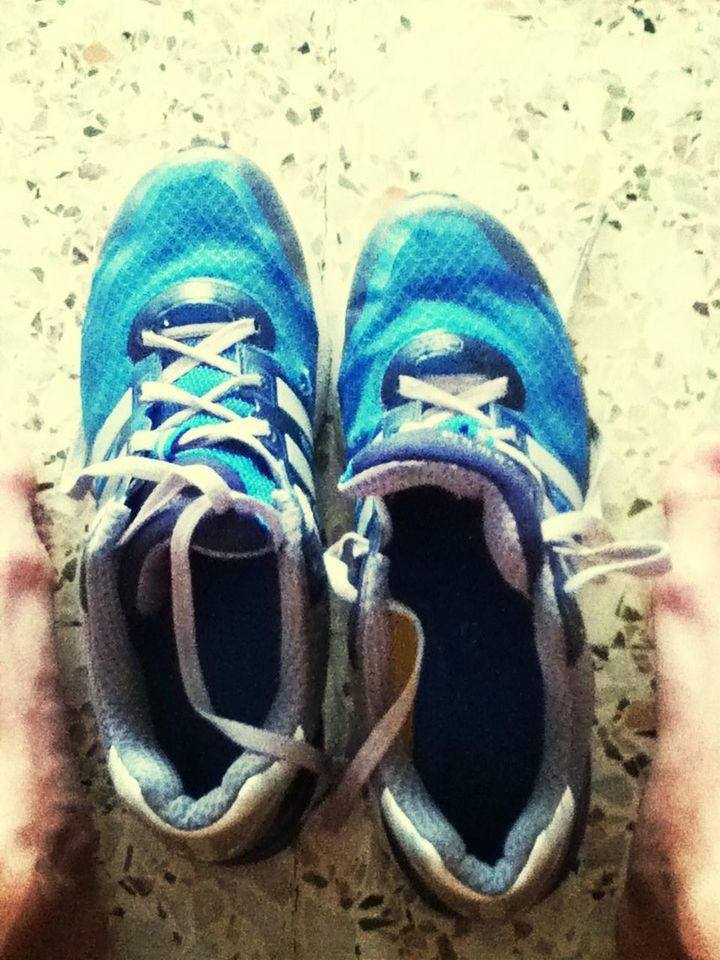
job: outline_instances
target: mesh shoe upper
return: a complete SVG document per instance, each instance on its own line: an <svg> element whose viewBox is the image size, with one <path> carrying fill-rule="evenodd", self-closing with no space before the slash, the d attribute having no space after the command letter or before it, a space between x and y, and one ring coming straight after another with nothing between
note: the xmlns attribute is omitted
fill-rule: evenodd
<svg viewBox="0 0 720 960"><path fill-rule="evenodd" d="M580 378L563 322L534 264L514 238L487 214L446 197L424 203L420 196L417 208L400 209L378 225L365 245L358 264L348 306L346 346L340 376L340 398L349 460L376 435L385 410L381 391L389 364L411 339L435 331L472 337L497 353L516 372L526 394L520 418L540 444L567 466L582 490L586 490L589 452L584 398Z"/></svg>
<svg viewBox="0 0 720 960"><path fill-rule="evenodd" d="M174 284L193 278L208 277L231 282L273 318L278 351L289 385L313 407L316 376L318 338L304 264L297 239L279 198L262 174L247 161L224 150L189 150L147 175L135 187L116 218L102 250L94 277L84 325L81 376L84 427L89 445L133 377L128 340L135 318L146 304Z"/></svg>

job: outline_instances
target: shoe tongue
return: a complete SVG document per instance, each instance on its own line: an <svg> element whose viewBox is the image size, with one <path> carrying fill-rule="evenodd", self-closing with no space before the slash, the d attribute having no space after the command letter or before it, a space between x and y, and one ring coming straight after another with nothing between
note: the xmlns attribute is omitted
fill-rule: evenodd
<svg viewBox="0 0 720 960"><path fill-rule="evenodd" d="M276 487L266 463L251 451L233 442L221 442L210 447L188 445L172 455L171 459L179 463L205 462L217 469L232 487L268 503ZM232 345L221 354L223 358L237 364L240 373L248 351L260 351L271 346L273 336L267 315L256 302L235 292L234 314L255 321L256 331L247 342ZM199 327L206 323L230 320L225 303L189 302L174 306L163 312L161 317L150 317L147 322L152 326L161 322L161 330L190 324ZM173 382L175 386L196 396L203 396L227 380L227 373L211 365L199 363ZM247 391L241 387L223 394L221 405L241 417L256 415L254 404L247 399ZM201 410L184 421L177 431L178 436L192 429L219 423L220 419ZM184 408L172 403L157 403L150 416L155 427ZM167 350L159 352L162 367L166 367L177 359L177 353ZM189 346L202 346L203 336L184 341Z"/></svg>
<svg viewBox="0 0 720 960"><path fill-rule="evenodd" d="M478 500L478 517L482 516L485 540L499 570L509 584L527 595L545 561L541 529L543 492L536 478L529 469L494 444L448 431L429 428L395 433L375 441L355 455L340 483L340 489L354 497L389 497L403 490L425 486L441 487L459 497ZM418 517L419 524L431 519ZM431 518L441 523L443 518Z"/></svg>
<svg viewBox="0 0 720 960"><path fill-rule="evenodd" d="M181 326L223 322L240 317L255 321L255 332L250 339L252 345L236 344L223 351L223 358L236 362L241 371L246 350L272 348L274 337L268 315L257 303L234 289L230 291L216 281L184 284L175 300L171 294L166 303L152 305L135 321L139 331L146 327L160 330ZM169 593L169 544L177 519L196 495L188 489L138 530L124 548L120 579L123 598L141 613L152 613ZM197 445L189 444L167 455L173 462L184 465L204 464L215 470L231 488L265 504L270 504L277 485L264 460L246 447L233 441L222 441L211 446L203 446L200 440ZM194 553L230 560L248 559L273 550L272 538L264 523L250 513L240 515L232 511L220 516L210 512L200 522L193 536L191 549ZM211 365L198 363L174 382L176 386L196 396L203 396L227 380L227 373ZM241 417L255 415L254 404L245 398L243 388L223 394L222 405ZM217 417L202 411L187 418L178 429L176 437L194 428L219 423ZM155 427L183 408L174 403L157 403L150 414ZM146 483L134 492L132 507L135 514L154 487ZM176 352L168 350L158 352L163 368L177 360ZM184 341L190 346L200 345L205 338L200 336Z"/></svg>
<svg viewBox="0 0 720 960"><path fill-rule="evenodd" d="M205 463L221 474L232 488L267 503L271 502L273 492L278 488L265 461L251 450L233 441L222 441L211 446L189 444L173 454L171 459L178 464L187 465L195 463ZM181 426L180 435L188 430L218 422L217 418L204 414L193 415ZM223 405L244 416L250 416L253 412L250 404L236 397L229 396L223 399ZM196 382L203 376L202 371L199 367L194 374L194 382L192 386L182 382L185 378L178 379L178 385L198 395L206 392L203 385ZM162 404L161 419L165 419L179 408L169 404ZM213 382L207 389L216 382L214 377Z"/></svg>

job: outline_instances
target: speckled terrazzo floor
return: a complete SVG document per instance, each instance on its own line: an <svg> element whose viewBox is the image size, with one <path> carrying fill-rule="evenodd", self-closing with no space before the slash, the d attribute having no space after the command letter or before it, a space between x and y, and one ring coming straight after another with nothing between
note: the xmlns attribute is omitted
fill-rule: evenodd
<svg viewBox="0 0 720 960"><path fill-rule="evenodd" d="M79 331L97 247L123 195L146 168L180 147L203 140L228 144L254 158L272 175L307 239L307 254L321 265L328 315L338 325L350 271L365 234L383 208L404 191L438 188L459 192L505 221L529 246L564 309L584 369L591 413L603 428L610 457L605 484L607 511L621 534L638 535L662 529L656 501L663 465L682 439L713 416L720 351L720 101L719 97L720 7L711 0L666 0L636 7L611 0L406 0L327 0L323 3L240 0L4 0L0 8L0 155L2 159L0 277L3 293L0 397L9 443L16 432L39 457L58 570L57 629L81 773L101 831L102 869L117 958L267 959L271 958L471 960L550 957L601 960L611 957L613 907L642 773L653 751L650 644L646 630L644 588L622 579L595 589L585 599L598 682L594 793L580 870L551 899L508 927L489 930L440 917L420 903L388 856L368 817L358 812L331 854L312 831L269 863L242 868L197 866L171 852L123 809L110 788L88 698L75 578L83 518L69 515L53 487L76 426ZM595 224L596 241L573 296L575 268Z"/></svg>

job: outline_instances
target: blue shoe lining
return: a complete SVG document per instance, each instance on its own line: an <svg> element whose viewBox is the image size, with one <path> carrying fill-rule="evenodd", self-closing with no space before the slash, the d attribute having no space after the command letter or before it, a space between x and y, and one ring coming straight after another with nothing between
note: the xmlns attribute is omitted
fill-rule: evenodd
<svg viewBox="0 0 720 960"><path fill-rule="evenodd" d="M216 714L262 727L278 692L281 645L280 601L277 562L275 555L233 561L196 554L192 557L192 572L199 653L203 674ZM226 771L242 751L192 709L184 693L179 671L170 606L156 615L144 618L128 610L130 635L144 675L157 741L177 770L187 794L196 800L219 785Z"/></svg>
<svg viewBox="0 0 720 960"><path fill-rule="evenodd" d="M544 707L542 675L534 641L531 603L505 583L486 549L482 527L482 503L460 499L438 488L423 487L391 495L387 500L394 533L389 547L391 596L416 612L425 630L426 645L415 709L414 764L430 796L467 845L468 852L491 866L500 859L508 832L526 806L538 774L542 756Z"/></svg>

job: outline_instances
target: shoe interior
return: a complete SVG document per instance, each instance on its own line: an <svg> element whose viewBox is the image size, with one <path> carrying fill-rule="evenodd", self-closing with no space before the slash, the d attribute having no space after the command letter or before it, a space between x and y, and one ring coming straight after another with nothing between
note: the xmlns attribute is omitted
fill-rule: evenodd
<svg viewBox="0 0 720 960"><path fill-rule="evenodd" d="M432 800L459 833L471 854L492 866L502 856L507 834L526 806L538 775L543 747L543 682L535 645L532 602L508 585L496 568L484 540L481 501L461 498L437 487L420 487L390 495L386 501L392 522L392 540L386 551L390 560L390 592L393 598L413 610L425 632L425 650L414 713L413 762Z"/></svg>
<svg viewBox="0 0 720 960"><path fill-rule="evenodd" d="M203 675L215 714L262 727L278 691L281 647L281 622L279 583L276 553L229 559L192 552L192 576L198 648ZM242 751L192 709L186 697L180 677L170 602L155 614L143 617L133 610L126 610L131 639L140 661L158 743L176 769L189 796L197 799L219 785L225 772Z"/></svg>

